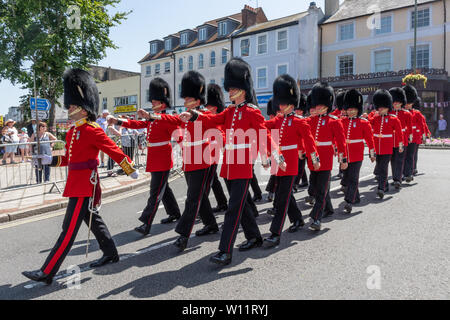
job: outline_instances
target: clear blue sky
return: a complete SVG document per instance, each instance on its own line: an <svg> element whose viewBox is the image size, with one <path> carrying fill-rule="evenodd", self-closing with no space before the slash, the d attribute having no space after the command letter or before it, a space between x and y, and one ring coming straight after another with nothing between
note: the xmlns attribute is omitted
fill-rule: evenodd
<svg viewBox="0 0 450 320"><path fill-rule="evenodd" d="M306 0L197 0L123 0L117 8L111 10L133 11L123 23L111 30L111 37L119 48L115 50L107 50L107 57L98 63L98 65L120 69L140 72L138 61L146 55L149 49L149 41L155 39L161 39L166 36L184 29L193 28L207 21L240 12L246 4L256 8L256 2L262 8L269 20L287 16L307 10L311 1ZM3 79L0 83L0 114L6 115L9 107L18 105L20 96L27 92ZM324 0L317 0L315 4L324 10Z"/></svg>

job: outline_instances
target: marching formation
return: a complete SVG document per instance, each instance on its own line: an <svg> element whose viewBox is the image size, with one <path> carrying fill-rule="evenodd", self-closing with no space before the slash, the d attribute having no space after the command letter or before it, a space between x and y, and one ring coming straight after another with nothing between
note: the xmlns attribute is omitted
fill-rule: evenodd
<svg viewBox="0 0 450 320"><path fill-rule="evenodd" d="M394 188L400 189L403 181L411 182L416 172L418 147L429 133L424 117L416 107L421 104L415 88L409 85L375 92L372 102L375 108L369 115L363 112L363 95L355 89L335 91L326 83L316 83L307 96L301 93L295 80L289 75L280 75L273 84L273 97L268 104L269 121L265 119L258 108L249 64L239 58L232 58L225 67L224 88L228 93L232 105L225 107L222 89L215 84L206 85L204 77L196 71L189 71L182 78L181 93L186 111L179 115L167 115L165 110L171 108L169 85L161 78L152 79L149 89L153 112L138 110L139 121L119 119L109 116L108 123L134 129L147 128L148 159L146 171L151 173L150 191L148 200L135 231L144 236L149 234L161 200L168 216L160 223L176 223L175 230L179 235L174 244L179 253L186 249L197 218L202 221L203 227L195 232L196 236L205 236L221 231L214 213L225 211L218 251L209 258L212 263L223 265L230 264L239 227L243 229L246 240L237 247L240 252L259 247L273 248L279 244L287 216L291 224L287 232L296 232L306 224L293 194L301 188L308 186L306 201L312 205L308 228L319 232L323 218L334 213L330 195L331 172L336 157L338 161L346 212L351 214L353 205L359 203L359 175L366 153L370 162L376 162L374 172L378 185L376 193L381 200L389 189L388 172L391 163ZM70 198L60 237L40 270L22 273L30 279L50 284L70 249L83 219L89 225L103 252L103 257L90 266L95 267L120 260L114 242L98 212L101 194L97 171L99 150L107 153L134 179L138 174L131 160L123 154L93 121L98 112L98 92L92 77L85 71L73 69L64 74L64 103L76 125L68 132L65 157L36 156L33 161L54 166L68 166L69 175L63 196ZM262 199L254 171L258 156L264 169L270 170L271 176L267 188L273 207L267 212L273 215L269 237L263 239L256 220L258 216L256 203ZM184 211L181 212L168 182L169 174L173 164L171 143L174 139L182 146L183 169L187 187ZM208 197L212 188L218 206L213 209ZM225 196L220 179L224 181L229 197ZM255 184L257 188L251 198L249 187ZM305 170L306 164L310 172L309 180Z"/></svg>

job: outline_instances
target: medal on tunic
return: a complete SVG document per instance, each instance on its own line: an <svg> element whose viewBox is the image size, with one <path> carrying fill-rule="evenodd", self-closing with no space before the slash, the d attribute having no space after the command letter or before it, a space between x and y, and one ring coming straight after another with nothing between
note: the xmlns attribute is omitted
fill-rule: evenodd
<svg viewBox="0 0 450 320"><path fill-rule="evenodd" d="M79 140L80 136L80 131L77 132L76 140Z"/></svg>
<svg viewBox="0 0 450 320"><path fill-rule="evenodd" d="M239 115L239 120L243 119L242 118L242 112L240 112Z"/></svg>
<svg viewBox="0 0 450 320"><path fill-rule="evenodd" d="M323 120L322 124L324 127L325 123L325 120Z"/></svg>
<svg viewBox="0 0 450 320"><path fill-rule="evenodd" d="M353 125L354 128L356 128L356 121Z"/></svg>
<svg viewBox="0 0 450 320"><path fill-rule="evenodd" d="M288 126L291 126L292 124L292 119L290 119L288 123Z"/></svg>

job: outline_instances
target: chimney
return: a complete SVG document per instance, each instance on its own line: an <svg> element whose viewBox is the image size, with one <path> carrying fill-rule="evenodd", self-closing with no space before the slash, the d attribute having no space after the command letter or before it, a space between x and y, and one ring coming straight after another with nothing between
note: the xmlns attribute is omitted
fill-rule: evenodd
<svg viewBox="0 0 450 320"><path fill-rule="evenodd" d="M245 5L241 12L242 14L242 27L244 28L248 28L248 27L256 24L257 22L257 17L258 13L257 9L255 9L247 5Z"/></svg>
<svg viewBox="0 0 450 320"><path fill-rule="evenodd" d="M328 18L335 14L339 9L339 0L325 0L325 18Z"/></svg>

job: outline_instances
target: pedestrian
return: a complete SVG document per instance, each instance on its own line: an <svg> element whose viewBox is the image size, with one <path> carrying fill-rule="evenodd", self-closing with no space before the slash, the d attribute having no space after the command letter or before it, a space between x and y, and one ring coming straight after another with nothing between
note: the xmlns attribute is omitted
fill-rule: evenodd
<svg viewBox="0 0 450 320"><path fill-rule="evenodd" d="M211 179L212 183L211 187L213 191L217 204L217 206L212 209L214 213L225 211L228 209L228 202L219 179L217 173L217 168L220 158L220 153L225 144L225 133L221 125L217 128L222 136L222 139L218 139L215 134L210 135L211 157L212 163L210 171ZM223 112L225 108L225 104L223 94L221 87L215 84L209 84L207 90L207 96L206 109L212 114L217 114Z"/></svg>
<svg viewBox="0 0 450 320"><path fill-rule="evenodd" d="M194 122L198 120L206 120L215 127L221 125L226 131L227 135L220 176L224 178L229 194L229 202L225 217L224 225L219 246L219 252L210 257L210 261L217 264L224 265L231 264L233 248L240 222L247 240L239 246L239 251L246 251L262 245L263 240L251 208L247 200L249 185L253 175L253 164L259 151L261 155L263 165L268 169L267 151L272 149L264 143L269 139L276 161L282 169L286 167L283 157L279 153L264 124L264 119L259 108L248 102L256 99L253 95L253 84L250 67L245 61L239 58L233 58L225 65L224 88L229 93L232 103L224 112L215 115L198 113L193 110L181 114L180 118L184 121Z"/></svg>
<svg viewBox="0 0 450 320"><path fill-rule="evenodd" d="M121 127L120 130L121 144L123 152L133 161L134 161L134 156L136 147L136 143L138 132L137 130L124 127ZM129 120L132 121L134 120Z"/></svg>
<svg viewBox="0 0 450 320"><path fill-rule="evenodd" d="M55 245L48 256L41 269L34 271L26 271L21 274L32 280L50 284L70 250L73 244L79 229L83 221L90 227L98 242L104 256L89 266L98 267L108 263L119 261L119 256L113 240L106 226L98 212L101 201L101 191L97 171L99 150L101 149L117 162L124 170L130 176L134 179L138 179L138 173L134 168L134 164L115 144L104 132L95 121L97 117L99 102L98 90L94 80L88 72L80 69L69 69L63 74L64 106L68 110L69 118L76 123L66 134L66 152L64 156L37 155L35 159L41 159L43 165L49 164L53 166L68 166L68 175L63 197L69 197L61 233Z"/></svg>
<svg viewBox="0 0 450 320"><path fill-rule="evenodd" d="M14 120L10 119L5 122L6 128L6 136L8 136L7 143L13 144L5 147L5 152L2 163L6 165L6 161L9 157L10 159L10 164L14 164L16 163L14 159L14 157L17 152L18 148L18 144L20 140L19 138L17 129L14 126L16 122Z"/></svg>
<svg viewBox="0 0 450 320"><path fill-rule="evenodd" d="M29 160L30 161L28 158L30 156L29 151L30 149L28 143L30 138L27 133L27 128L24 127L20 130L19 135L19 143L21 143L21 145L19 145L19 147L21 158L21 162L24 163L25 161L26 158L28 163Z"/></svg>
<svg viewBox="0 0 450 320"><path fill-rule="evenodd" d="M6 145L4 144L12 143L12 141L10 137L7 133L7 128L6 126L2 128L1 135L2 135L1 137L0 144ZM6 164L6 146L5 146L1 148L1 152L3 156L2 163L2 164Z"/></svg>
<svg viewBox="0 0 450 320"><path fill-rule="evenodd" d="M280 111L283 115L274 118L265 122L265 126L272 131L272 136L275 129L279 134L279 148L286 164L286 168L284 170L275 165L272 166L272 173L276 176L277 182L277 186L275 198L275 215L272 221L270 228L271 235L264 239L264 247L269 248L279 245L282 231L287 213L292 224L289 228L289 232L295 232L305 224L303 220L301 212L297 206L293 191L294 182L298 174L298 165L299 159L298 155L302 148L311 160L316 171L320 168L320 163L314 139L309 126L306 120L297 116L294 110L299 103L300 98L298 87L295 80L287 74L279 76L274 82L273 87L273 107L275 111Z"/></svg>
<svg viewBox="0 0 450 320"><path fill-rule="evenodd" d="M377 111L371 119L370 122L372 126L375 145L377 170L378 178L377 176L378 183L377 194L380 199L383 199L385 194L389 190L388 179L388 169L391 159L394 147L399 148L399 153L404 152L403 147L403 135L401 123L397 116L389 113L393 107L392 97L388 90L380 89L375 92L373 99L373 103ZM398 136L398 144L394 144L394 134Z"/></svg>
<svg viewBox="0 0 450 320"><path fill-rule="evenodd" d="M58 139L52 134L47 131L47 124L44 122L40 122L38 126L37 137L34 133L30 138L30 142L36 142L39 138L40 144L40 149L38 155L43 155L52 156L52 145L49 141L55 141ZM36 174L36 183L42 183L42 171L44 171L44 182L49 182L50 178L50 165L46 164L43 164L42 167L36 166L35 172Z"/></svg>
<svg viewBox="0 0 450 320"><path fill-rule="evenodd" d="M27 133L30 138L37 130L37 121L34 119L32 119L30 123L27 126Z"/></svg>
<svg viewBox="0 0 450 320"><path fill-rule="evenodd" d="M106 109L104 109L101 116L98 117L96 121L106 134L108 134L108 130L107 129L108 125L106 119L109 114L110 114L108 110ZM105 158L104 153L103 151L100 151L100 159L101 161L100 168L104 168L105 167L104 158Z"/></svg>
<svg viewBox="0 0 450 320"><path fill-rule="evenodd" d="M335 97L333 88L323 81L315 84L309 94L310 98L310 106L312 116L307 120L315 140L320 160L320 169L315 169L312 158L308 158L308 166L310 170L310 182L311 192L314 197L314 205L310 213L310 216L312 221L309 227L311 230L318 231L321 229L321 219L334 213L329 192L330 186L331 173L333 166L333 158L335 151L333 145L335 142L337 149L339 162L341 170L346 170L348 166L346 145L344 133L341 121L337 117L330 114Z"/></svg>
<svg viewBox="0 0 450 320"><path fill-rule="evenodd" d="M403 109L406 104L406 95L403 89L398 87L389 89L389 93L391 94L393 101L393 110L389 113L396 116L401 122L403 137L403 148L406 150L413 137L412 134L412 116L410 112ZM406 152L400 153L398 147L395 146L399 145L399 135L394 131L394 147L391 160L391 164L392 176L394 183L395 189L400 190L403 177L403 170L405 159Z"/></svg>
<svg viewBox="0 0 450 320"><path fill-rule="evenodd" d="M348 161L348 168L343 171L343 181L345 181L345 205L344 209L347 213L351 213L353 204L360 202L360 196L358 188L360 171L364 157L364 140L369 148L369 157L373 164L375 160L375 151L372 128L368 120L361 117L363 109L363 96L357 89L351 89L346 92L344 99L344 109L346 113L346 117L341 120L343 125L346 141Z"/></svg>
<svg viewBox="0 0 450 320"><path fill-rule="evenodd" d="M151 172L150 190L149 197L140 217L138 219L143 224L133 229L144 236L149 234L160 203L162 201L166 212L169 218L165 218L160 222L165 224L177 221L181 216L180 210L173 192L169 185L168 180L173 164L173 155L172 151L171 138L174 132L178 130L179 126L157 119L149 121L151 115L144 110L140 109L137 114L144 120L137 121L131 120L127 121L111 117L108 121L110 123L119 123L123 128L142 129L147 129L147 161L146 172ZM157 116L165 114L167 109L171 107L170 95L170 88L167 82L161 78L155 78L150 82L149 89L149 96L152 103L152 112Z"/></svg>

